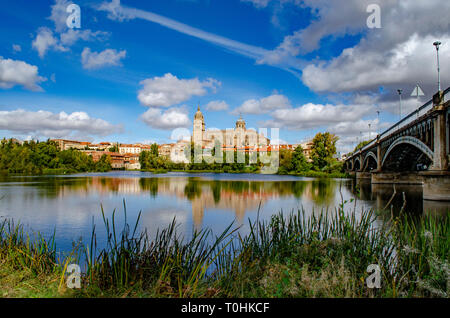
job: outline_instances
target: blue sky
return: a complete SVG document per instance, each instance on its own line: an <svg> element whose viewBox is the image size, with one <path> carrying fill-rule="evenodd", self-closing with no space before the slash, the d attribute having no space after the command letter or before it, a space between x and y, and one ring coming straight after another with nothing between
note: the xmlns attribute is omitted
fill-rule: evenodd
<svg viewBox="0 0 450 318"><path fill-rule="evenodd" d="M319 131L331 131L340 136L339 151L349 151L359 138L375 137L375 131L385 129L399 117L397 88L404 89L403 115L417 107L417 101L409 96L416 83L420 83L426 94L421 102L428 100L437 89L436 52L432 44L435 39L441 39L442 87L449 87L448 67L450 35L448 17L449 2L436 0L418 4L414 0L394 1L338 0L334 1L292 0L124 0L120 1L58 0L45 1L1 0L0 16L0 136L39 139L59 137L94 141L145 142L169 142L175 128L192 129L193 116L199 104L205 116L207 128L232 128L240 113L251 128L280 128L280 140L294 144L312 136ZM65 10L73 2L81 7L81 29L69 29L65 22L69 14ZM379 3L382 28L368 28L367 19L371 13L366 11L368 4Z"/></svg>

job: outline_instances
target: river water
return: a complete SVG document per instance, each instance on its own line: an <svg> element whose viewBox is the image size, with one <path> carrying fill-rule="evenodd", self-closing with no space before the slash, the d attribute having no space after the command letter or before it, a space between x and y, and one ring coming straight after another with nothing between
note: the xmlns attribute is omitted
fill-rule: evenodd
<svg viewBox="0 0 450 318"><path fill-rule="evenodd" d="M115 209L117 228L122 228L124 221L124 202L127 210L127 221L133 226L140 210L142 214L138 230L146 229L151 237L159 229L165 228L175 217L178 226L178 232L188 239L195 230L210 229L218 236L231 222L244 236L249 231L248 220L268 220L270 216L281 211L286 214L303 208L306 215L325 213L333 215L342 200L347 201L346 211L355 209L358 214L363 209L380 209L385 207L393 193L393 185L374 185L349 179L319 179L288 176L248 174L224 174L202 173L194 174L178 173L156 174L141 172L123 172L79 174L59 176L13 177L0 177L0 221L6 217L22 224L29 233L39 232L48 237L55 231L57 248L62 251L71 251L73 242L81 239L85 244L91 236L93 224L95 224L99 248L103 247L105 231L103 225L101 208L109 219ZM417 215L425 213L445 214L450 208L450 202L423 201L421 186L396 186L397 195L391 203L394 213L398 213L404 202L402 194L404 191L406 202L405 212ZM377 222L383 222L382 216Z"/></svg>

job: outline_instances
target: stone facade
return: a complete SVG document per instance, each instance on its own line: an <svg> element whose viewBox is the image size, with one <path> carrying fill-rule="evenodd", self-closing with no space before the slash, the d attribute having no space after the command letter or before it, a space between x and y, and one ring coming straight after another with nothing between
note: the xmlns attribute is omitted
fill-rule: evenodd
<svg viewBox="0 0 450 318"><path fill-rule="evenodd" d="M195 145L204 148L215 148L216 142L220 142L223 148L231 148L256 147L254 148L270 145L270 139L266 138L263 134L258 134L254 129L247 129L245 121L240 117L237 121L234 129L216 130L206 130L206 127L204 117L199 107L194 117L193 131L192 140Z"/></svg>

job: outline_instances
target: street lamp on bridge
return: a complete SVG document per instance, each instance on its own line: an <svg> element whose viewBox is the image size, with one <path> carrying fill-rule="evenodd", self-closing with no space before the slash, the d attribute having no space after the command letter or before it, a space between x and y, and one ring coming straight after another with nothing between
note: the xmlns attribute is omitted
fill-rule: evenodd
<svg viewBox="0 0 450 318"><path fill-rule="evenodd" d="M398 89L397 91L399 95L400 101L399 105L400 109L399 111L400 121L402 117L402 98L401 96L403 91L402 89Z"/></svg>
<svg viewBox="0 0 450 318"><path fill-rule="evenodd" d="M442 43L439 41L437 41L432 44L436 47L437 55L437 62L438 78L438 91L441 91L440 74L440 70L439 55L439 47Z"/></svg>
<svg viewBox="0 0 450 318"><path fill-rule="evenodd" d="M379 130L380 122L380 112L381 111L377 110L377 133L379 136L380 132L380 128Z"/></svg>

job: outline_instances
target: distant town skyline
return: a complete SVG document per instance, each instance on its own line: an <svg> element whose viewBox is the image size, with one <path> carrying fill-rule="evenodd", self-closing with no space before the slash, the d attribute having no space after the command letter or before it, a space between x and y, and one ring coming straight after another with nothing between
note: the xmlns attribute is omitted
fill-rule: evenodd
<svg viewBox="0 0 450 318"><path fill-rule="evenodd" d="M171 143L174 128L191 130L198 105L208 120L208 126L220 129L232 128L240 114L244 117L248 128L280 128L280 143L296 144L311 138L318 132L329 131L339 136L338 151L344 153L353 149L358 141L369 139L399 119L399 97L396 90L402 89L402 115L406 114L431 98L437 90L436 52L433 42L439 40L442 44L440 50L442 87L450 87L450 30L447 16L450 9L450 2L443 0L424 2L415 1L339 0L326 2L309 0L235 0L225 1L191 0L140 1L44 0L40 1L6 0L0 13L0 137L26 139L59 138L94 142L108 141L124 143ZM80 8L81 28L69 28L67 7L75 2ZM381 20L379 27L369 28L367 21L372 3L380 6ZM418 99L410 96L418 83L426 95Z"/></svg>

